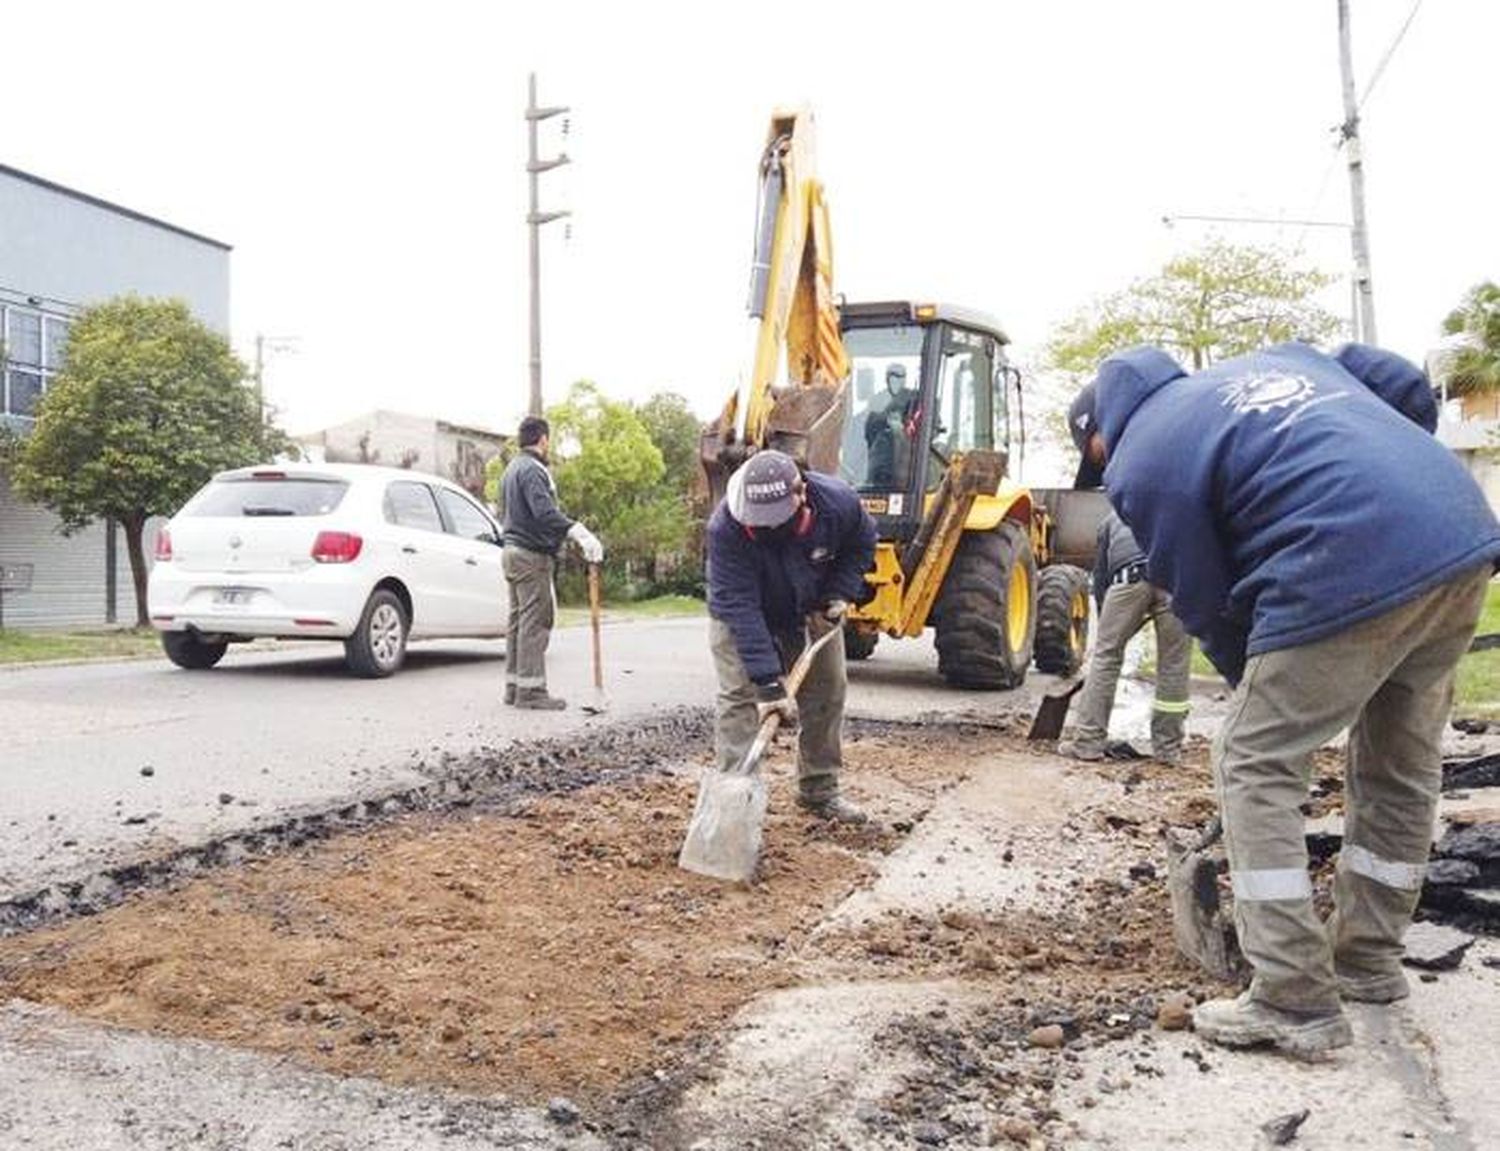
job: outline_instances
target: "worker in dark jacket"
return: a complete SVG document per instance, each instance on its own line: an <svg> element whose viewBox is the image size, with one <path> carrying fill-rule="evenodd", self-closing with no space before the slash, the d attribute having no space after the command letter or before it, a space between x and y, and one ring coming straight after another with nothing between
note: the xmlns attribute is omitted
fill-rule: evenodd
<svg viewBox="0 0 1500 1151"><path fill-rule="evenodd" d="M808 617L820 617L825 626L836 626L851 606L867 597L865 574L872 566L877 540L875 525L851 487L838 478L800 470L787 454L762 450L732 475L725 498L712 515L707 530L707 583L711 648L718 676L716 747L719 768L730 771L744 758L762 721L776 711L786 727L798 727L799 803L814 814L843 822L864 822L865 815L840 795L841 739L847 681L843 644L833 640L822 648L802 685L800 704L787 694L783 677L807 643Z"/></svg>
<svg viewBox="0 0 1500 1151"><path fill-rule="evenodd" d="M567 701L547 693L545 656L555 618L555 557L566 540L574 541L587 563L596 564L603 560L603 547L586 526L565 516L559 508L556 487L548 467L551 427L542 417L526 417L519 426L517 439L521 449L508 465L501 480L504 521L502 566L509 591L509 616L505 702L524 709L561 710Z"/></svg>
<svg viewBox="0 0 1500 1151"><path fill-rule="evenodd" d="M1078 720L1070 738L1058 744L1058 753L1080 760L1098 760L1104 758L1111 712L1127 644L1149 620L1153 624L1157 648L1156 679L1151 722L1152 755L1159 761L1173 765L1180 764L1187 712L1192 642L1171 609L1170 595L1147 580L1145 555L1118 514L1111 511L1098 528L1093 588L1099 614L1095 643L1078 708Z"/></svg>
<svg viewBox="0 0 1500 1151"><path fill-rule="evenodd" d="M1432 437L1437 412L1430 384L1419 368L1390 353L1354 344L1329 357L1303 344L1283 344L1189 375L1157 348L1136 349L1107 358L1079 407L1094 406L1085 460L1146 552L1150 580L1172 593L1174 610L1236 691L1213 754L1241 946L1255 973L1244 995L1199 1005L1193 1018L1200 1036L1230 1046L1270 1043L1299 1055L1343 1046L1352 1038L1339 998L1385 1003L1407 995L1401 940L1421 891L1441 779L1439 741L1451 704L1454 668L1470 642L1500 548L1500 527L1476 484L1452 454ZM1325 926L1314 912L1300 805L1307 800L1312 752L1349 728L1344 839L1335 877L1333 915Z"/></svg>

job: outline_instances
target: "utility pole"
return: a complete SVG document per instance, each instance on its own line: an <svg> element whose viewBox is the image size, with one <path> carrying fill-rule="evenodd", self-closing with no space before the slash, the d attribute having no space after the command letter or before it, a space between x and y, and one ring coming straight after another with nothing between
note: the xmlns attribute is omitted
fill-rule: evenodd
<svg viewBox="0 0 1500 1151"><path fill-rule="evenodd" d="M1354 289L1360 323L1355 338L1371 345L1377 341L1364 195L1364 177L1359 130L1359 112L1356 100L1351 51L1349 0L1338 0L1338 23L1343 102L1345 118L1340 131L1347 158L1350 183L1352 223L1351 238L1355 280Z"/></svg>
<svg viewBox="0 0 1500 1151"><path fill-rule="evenodd" d="M546 161L538 157L538 122L569 111L566 106L538 107L537 102L535 72L529 75L529 98L526 114L528 125L529 149L527 169L529 180L529 208L527 219L529 230L530 330L530 385L528 415L540 416L543 411L541 368L540 276L539 232L542 225L571 214L566 211L542 212L539 207L538 190L538 175L570 162L564 152Z"/></svg>
<svg viewBox="0 0 1500 1151"><path fill-rule="evenodd" d="M288 353L296 352L297 336L268 336L258 332L255 337L255 351L253 375L259 422L258 438L263 438L267 411L264 388L263 375L267 354Z"/></svg>

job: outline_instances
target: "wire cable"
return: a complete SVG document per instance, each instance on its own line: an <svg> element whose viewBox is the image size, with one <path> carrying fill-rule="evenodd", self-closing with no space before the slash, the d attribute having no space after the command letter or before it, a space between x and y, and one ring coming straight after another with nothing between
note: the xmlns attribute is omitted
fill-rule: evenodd
<svg viewBox="0 0 1500 1151"><path fill-rule="evenodd" d="M1404 23L1383 55L1372 74L1364 92L1356 106L1356 116L1362 110L1375 88L1422 6L1425 0L1416 0Z"/></svg>

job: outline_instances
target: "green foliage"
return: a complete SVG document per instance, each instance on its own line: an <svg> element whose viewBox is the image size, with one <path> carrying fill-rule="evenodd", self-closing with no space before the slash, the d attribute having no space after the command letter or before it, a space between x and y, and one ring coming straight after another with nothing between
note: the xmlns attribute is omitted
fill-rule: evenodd
<svg viewBox="0 0 1500 1151"><path fill-rule="evenodd" d="M1473 287L1458 307L1448 314L1443 323L1443 330L1446 334L1467 336L1466 346L1457 349L1447 370L1447 388L1455 396L1486 393L1500 390L1500 286L1488 281Z"/></svg>
<svg viewBox="0 0 1500 1151"><path fill-rule="evenodd" d="M277 430L266 426L243 364L233 355L226 340L194 318L183 302L124 296L85 309L72 324L65 366L39 401L35 427L20 450L12 475L20 494L55 511L67 530L75 530L100 517L119 521L126 533L136 583L138 616L145 625L145 568L140 537L148 517L174 513L214 472L263 460L286 440Z"/></svg>
<svg viewBox="0 0 1500 1151"><path fill-rule="evenodd" d="M584 520L603 539L613 558L652 569L659 554L682 548L692 528L684 499L666 482L667 472L663 457L640 416L629 404L606 399L592 382L576 382L565 401L549 409L553 470L562 506L570 516Z"/></svg>
<svg viewBox="0 0 1500 1151"><path fill-rule="evenodd" d="M691 499L699 482L699 440L703 422L691 409L686 399L674 393L658 393L637 408L637 413L651 439L661 453L665 469L664 481L668 487Z"/></svg>
<svg viewBox="0 0 1500 1151"><path fill-rule="evenodd" d="M0 424L0 477L8 476L18 456L23 440L9 427L4 424ZM3 356L0 356L0 362L3 362Z"/></svg>
<svg viewBox="0 0 1500 1151"><path fill-rule="evenodd" d="M24 496L49 506L69 528L79 528L101 516L127 523L173 512L217 471L257 461L263 450L263 430L253 391L244 385L246 372L223 338L194 319L183 302L122 297L85 310L72 324L66 365L39 400L36 426L25 442L14 474Z"/></svg>
<svg viewBox="0 0 1500 1151"><path fill-rule="evenodd" d="M1199 250L1173 259L1157 274L1095 303L1063 325L1048 347L1048 365L1081 381L1095 371L1099 362L1112 353L1134 345L1151 344L1165 349L1193 370L1271 344L1294 339L1321 342L1341 331L1342 322L1311 299L1333 279L1323 272L1295 267L1288 257L1274 250L1235 246L1214 240Z"/></svg>

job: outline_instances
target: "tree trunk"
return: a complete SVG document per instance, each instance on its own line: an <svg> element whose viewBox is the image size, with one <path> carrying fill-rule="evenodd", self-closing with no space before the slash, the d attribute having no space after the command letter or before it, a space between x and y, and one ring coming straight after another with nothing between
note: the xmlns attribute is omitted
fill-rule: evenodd
<svg viewBox="0 0 1500 1151"><path fill-rule="evenodd" d="M144 516L132 514L121 521L126 537L137 610L137 628L150 628L146 595L148 574L143 546Z"/></svg>

